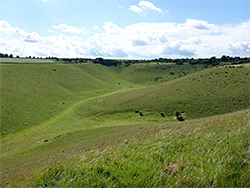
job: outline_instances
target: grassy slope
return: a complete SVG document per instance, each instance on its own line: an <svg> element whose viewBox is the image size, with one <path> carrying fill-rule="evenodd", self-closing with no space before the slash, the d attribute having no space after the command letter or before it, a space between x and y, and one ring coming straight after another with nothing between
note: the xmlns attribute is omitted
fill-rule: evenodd
<svg viewBox="0 0 250 188"><path fill-rule="evenodd" d="M27 63L32 64L38 64L42 63L45 64L50 63L48 64L55 63L55 61L51 59L42 59L26 58L0 58L0 63L3 64L9 63L12 64L24 64L22 63L27 64Z"/></svg>
<svg viewBox="0 0 250 188"><path fill-rule="evenodd" d="M127 126L109 130L105 129L95 132L90 133L97 136L94 143L83 131L68 136L73 139L87 136L89 144L93 144L100 149L94 150L90 150L86 149L86 143L79 144L74 152L67 152L67 148L63 147L66 151L58 149L59 144L56 148L50 143L48 152L55 152L54 161L45 166L33 169L33 173L28 176L23 173L15 176L14 181L4 182L5 186L9 184L13 186L28 185L39 186L80 187L84 186L89 187L111 186L122 187L173 187L194 186L203 187L207 186L224 187L249 187L249 134L250 130L249 121L249 109L235 113L188 121L163 124L156 124L153 126L141 125L143 126ZM61 137L54 141L68 145ZM63 164L59 156L67 159ZM89 148L93 149L93 145Z"/></svg>
<svg viewBox="0 0 250 188"><path fill-rule="evenodd" d="M205 69L206 66L202 65L195 65L185 64L180 66L175 64L167 63L169 64L159 64L151 63L149 64L133 64L128 67L126 67L123 65L117 67L113 67L113 70L119 74L119 77L131 83L134 83L142 85L149 85L156 84L162 82L168 81L185 76L186 75Z"/></svg>
<svg viewBox="0 0 250 188"><path fill-rule="evenodd" d="M222 94L227 99L235 97L236 102L233 108L227 111L219 106L219 114L246 108L248 103L246 94L248 90L247 83L249 70L245 68L226 69L222 68L198 73L165 83L128 92L125 91L134 87L141 87L159 83L154 81L155 77L161 77L167 80L172 80L179 74L182 66L164 65L164 69L157 65L132 65L128 67L107 67L89 64L75 65L50 64L46 65L1 65L1 84L2 98L1 105L11 104L6 106L6 110L1 111L1 115L7 112L7 116L3 116L7 123L2 125L9 126L5 129L9 135L1 139L1 177L4 181L15 177L22 172L26 173L33 170L41 165L47 164L51 160L62 161L68 157L89 149L99 148L108 144L119 142L125 138L130 138L141 132L144 136L149 130L144 128L154 125L157 131L157 122L174 121L170 118L161 118L158 113L160 107L165 111L166 102L161 102L165 97L168 90L173 90L172 97L181 92L194 91L194 88L187 87L193 80L195 89L201 88L201 96L208 94L204 83L208 78L208 73L214 73L211 81L207 83L212 88L216 82L222 85L214 88L215 93L209 100L216 100L212 104L203 106L204 112L216 102L217 94ZM134 108L140 108L150 117L148 120L134 113ZM187 72L192 73L200 70L205 67L194 68L187 66ZM23 130L23 123L32 122L26 126L31 128ZM201 117L205 114L194 116L189 112L188 117ZM12 124L12 118L22 123ZM171 75L167 66L171 66L171 71L175 75ZM169 115L176 109L169 109ZM181 98L185 100L192 95ZM176 90L179 86L183 91ZM37 96L31 93L37 91ZM46 138L49 142L43 143ZM15 125L13 130L9 127ZM144 73L151 70L150 74ZM192 109L193 105L186 108ZM231 104L227 100L225 104ZM225 83L228 83L224 89ZM149 107L151 112L147 111ZM4 130L4 126L0 128Z"/></svg>
<svg viewBox="0 0 250 188"><path fill-rule="evenodd" d="M1 108L2 106L1 115L1 135L7 135L7 134L19 131L25 128L40 124L41 123L56 115L77 101L113 91L122 88L116 83L114 83L114 78L112 76L112 72L105 71L105 68L101 67L102 71L99 71L100 65L84 65L85 71L80 67L75 65L57 65L51 64L43 65L39 64L35 65L29 64L22 64L20 65L1 65ZM98 75L94 72L92 71L98 71ZM111 78L110 80L104 78Z"/></svg>
<svg viewBox="0 0 250 188"><path fill-rule="evenodd" d="M99 116L112 114L125 112L132 113L137 109L142 110L145 118L149 117L153 114L163 112L170 117L176 109L185 112L185 116L188 118L197 118L227 113L247 108L249 107L249 71L249 67L239 68L227 68L221 67L219 68L207 69L188 76L149 87L143 88L121 93L107 97L95 102L95 105L85 104L78 110L79 117Z"/></svg>
<svg viewBox="0 0 250 188"><path fill-rule="evenodd" d="M41 61L47 62L47 60L33 59L14 59L2 59L4 60L13 61L13 64L1 64L1 134L3 136L40 124L55 116L73 104L84 99L118 90L130 89L138 87L143 87L167 80L174 79L179 76L183 76L185 69L185 74L189 74L205 68L201 65L195 66L188 65L178 66L173 64L165 65L158 65L154 64L146 65L132 65L126 68L124 65L116 67L106 67L101 65L85 64L57 64L53 63L44 65ZM158 77L161 77L157 81L153 81ZM24 64L15 64L17 62ZM170 72L174 73L171 76Z"/></svg>

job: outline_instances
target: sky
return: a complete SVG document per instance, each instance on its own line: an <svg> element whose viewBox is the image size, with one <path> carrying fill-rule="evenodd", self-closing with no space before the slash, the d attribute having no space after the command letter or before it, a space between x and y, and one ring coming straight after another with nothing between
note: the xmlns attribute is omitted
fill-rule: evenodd
<svg viewBox="0 0 250 188"><path fill-rule="evenodd" d="M100 57L107 58L130 59L178 58L206 58L214 56L219 57L223 55L246 57L250 57L250 0L151 0L147 1L133 0L0 0L0 53L5 53L22 56L27 56L46 57L50 56L57 57L74 57L93 58Z"/></svg>

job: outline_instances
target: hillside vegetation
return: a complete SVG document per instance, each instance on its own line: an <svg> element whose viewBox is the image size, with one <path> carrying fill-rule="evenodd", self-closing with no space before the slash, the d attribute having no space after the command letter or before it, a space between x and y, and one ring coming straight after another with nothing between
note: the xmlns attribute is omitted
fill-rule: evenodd
<svg viewBox="0 0 250 188"><path fill-rule="evenodd" d="M234 113L184 122L180 122L160 124L156 124L152 126L145 125L141 126L123 127L106 131L102 129L99 136L96 132L90 132L96 136L96 142L88 140L83 143L78 145L77 150L71 151L67 150L67 146L64 145L63 150L59 143L69 144L76 141L74 137L80 138L86 136L83 131L75 134L75 136L70 135L71 141L65 142L60 138L54 142L54 147L50 144L46 146L50 148L48 155L53 151L55 157L46 165L37 160L34 165L38 168L32 168L28 172L24 165L20 174L16 174L16 171L11 172L16 175L8 181L3 181L3 186L11 185L16 187L20 186L47 187L135 187L197 187L249 187L249 169L250 151L249 134L250 130L249 121L249 110ZM86 143L93 144L97 147L91 146L89 150ZM40 155L40 157L45 157L45 155Z"/></svg>
<svg viewBox="0 0 250 188"><path fill-rule="evenodd" d="M108 96L96 102L92 106L90 105L84 104L78 111L79 116L88 117L95 114L99 116L109 114L129 112L133 113L137 110L141 110L145 118L150 117L150 114L159 114L162 112L167 116L171 116L175 110L179 110L184 113L185 117L190 119L228 113L247 108L249 107L250 96L249 95L250 91L249 86L249 71L250 69L245 67L233 68L220 67L218 68L207 69L188 76L148 87L133 90Z"/></svg>
<svg viewBox="0 0 250 188"><path fill-rule="evenodd" d="M0 158L1 162L0 187L42 186L63 187L100 187L104 186L129 187L164 187L188 186L245 187L249 186L248 178L249 170L249 106L250 102L249 77L250 68L248 64L232 66L232 62L222 62L223 66L218 66L218 60L210 59L204 64L192 60L195 64L186 63L181 60L166 63L162 62L131 63L131 61L114 60L108 65L103 64L111 62L106 59L103 63L87 60L83 63L82 59L69 60L47 59L21 59L10 58L0 63L1 77L1 153ZM173 115L177 109L185 121L179 123Z"/></svg>
<svg viewBox="0 0 250 188"><path fill-rule="evenodd" d="M19 131L32 126L40 124L55 116L70 106L80 100L86 99L95 96L99 96L103 94L126 89L131 89L159 83L163 81L170 80L204 69L204 65L199 65L194 67L190 65L184 65L180 66L173 64L159 66L155 64L147 65L133 65L126 67L123 65L116 67L108 67L97 64L47 64L39 63L41 60L34 59L34 64L27 63L25 64L1 64L1 71L1 134L2 136ZM22 61L23 63L24 59L19 59L15 61Z"/></svg>

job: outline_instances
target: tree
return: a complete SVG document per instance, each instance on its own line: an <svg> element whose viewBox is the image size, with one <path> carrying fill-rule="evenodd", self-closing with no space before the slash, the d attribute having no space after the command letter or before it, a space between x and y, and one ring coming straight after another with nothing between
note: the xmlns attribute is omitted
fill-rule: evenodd
<svg viewBox="0 0 250 188"><path fill-rule="evenodd" d="M221 57L221 61L223 62L227 62L228 61L228 57L224 55Z"/></svg>
<svg viewBox="0 0 250 188"><path fill-rule="evenodd" d="M214 66L218 65L219 63L216 59L216 57L212 57L208 60L208 64Z"/></svg>
<svg viewBox="0 0 250 188"><path fill-rule="evenodd" d="M9 58L13 58L13 54L11 54L10 53Z"/></svg>

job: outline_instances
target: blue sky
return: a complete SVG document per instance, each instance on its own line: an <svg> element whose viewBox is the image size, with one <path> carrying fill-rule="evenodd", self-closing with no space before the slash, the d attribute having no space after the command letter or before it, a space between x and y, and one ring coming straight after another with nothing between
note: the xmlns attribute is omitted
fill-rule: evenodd
<svg viewBox="0 0 250 188"><path fill-rule="evenodd" d="M11 53L22 56L33 55L37 56L82 57L127 58L149 58L170 57L174 58L183 57L200 57L228 55L235 56L249 56L250 52L250 37L247 31L250 31L250 5L249 0L212 0L208 1L204 0L154 0L146 1L124 0L0 0L0 6L1 10L0 17L0 52L5 53Z"/></svg>

